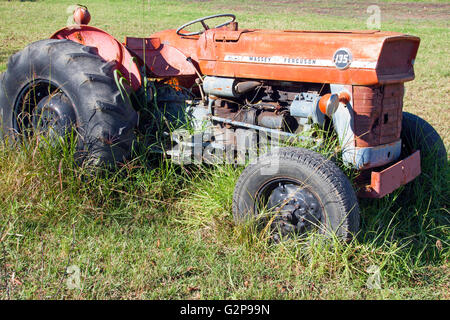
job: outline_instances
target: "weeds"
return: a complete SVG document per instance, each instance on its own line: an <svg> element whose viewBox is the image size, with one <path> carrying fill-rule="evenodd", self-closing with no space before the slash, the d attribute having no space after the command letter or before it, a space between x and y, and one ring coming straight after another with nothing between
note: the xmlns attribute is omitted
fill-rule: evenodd
<svg viewBox="0 0 450 320"><path fill-rule="evenodd" d="M138 157L114 171L101 170L94 172L71 161L75 151L73 140L61 140L57 143L34 137L18 148L7 144L0 149L0 170L3 176L0 182L2 244L4 248L2 280L2 296L13 298L305 298L354 298L445 297L444 285L448 282L448 217L445 184L425 192L418 183L383 199L362 201L363 226L358 238L348 244L314 235L287 241L277 245L268 241L269 236L250 223L239 226L234 225L231 213L231 200L234 184L242 169L231 166L193 166L180 167L157 155L151 164ZM69 290L60 279L66 270L70 255L72 263L80 268L81 288ZM380 268L382 290L368 289L366 284L371 266ZM73 247L73 224L77 231L77 241ZM439 239L441 247L435 245Z"/></svg>

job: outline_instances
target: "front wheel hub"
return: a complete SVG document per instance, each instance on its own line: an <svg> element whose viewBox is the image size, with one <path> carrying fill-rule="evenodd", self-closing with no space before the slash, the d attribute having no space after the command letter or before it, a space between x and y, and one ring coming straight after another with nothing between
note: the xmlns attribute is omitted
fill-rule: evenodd
<svg viewBox="0 0 450 320"><path fill-rule="evenodd" d="M274 233L274 240L277 241L282 237L294 234L303 235L314 228L319 225L322 218L322 206L314 194L306 188L290 182L278 182L276 187L269 188L273 190L269 192L267 200L267 208L275 215L271 224Z"/></svg>

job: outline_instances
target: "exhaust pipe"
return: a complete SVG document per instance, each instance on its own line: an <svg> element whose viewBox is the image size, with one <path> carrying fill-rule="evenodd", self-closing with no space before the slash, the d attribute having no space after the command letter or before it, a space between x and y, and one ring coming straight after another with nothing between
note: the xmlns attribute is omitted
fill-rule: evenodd
<svg viewBox="0 0 450 320"><path fill-rule="evenodd" d="M242 95L252 90L261 85L261 82L257 81L241 81L237 79L231 78L227 78L207 76L203 81L203 89L205 93L219 97L238 98Z"/></svg>

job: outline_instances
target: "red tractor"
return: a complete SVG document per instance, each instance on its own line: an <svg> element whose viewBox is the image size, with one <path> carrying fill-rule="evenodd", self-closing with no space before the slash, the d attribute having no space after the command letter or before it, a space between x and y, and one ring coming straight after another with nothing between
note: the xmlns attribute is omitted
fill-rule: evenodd
<svg viewBox="0 0 450 320"><path fill-rule="evenodd" d="M332 160L305 148L279 146L294 141L302 141L319 150L323 142L316 133L319 128L338 142L340 159L347 166L360 171L358 196L380 198L411 181L421 173L421 159L433 152L436 163L447 164L447 155L443 142L435 130L423 119L403 111L404 82L414 80L413 67L420 41L418 37L392 32L371 31L314 31L241 29L232 14L213 15L192 21L176 29L162 31L145 38L127 37L123 44L104 31L86 24L91 20L86 9L78 8L75 13L76 26L63 28L47 39L32 43L9 59L7 71L1 75L0 103L3 138L16 139L37 131L64 136L68 129L76 129L78 158L95 164L120 162L129 157L137 130L151 135L157 131L171 138L173 143L167 152L175 161L187 163L194 161L228 161L245 164L248 159L254 160L243 172L236 185L233 202L233 213L237 223L260 216L276 231L275 238L295 233L302 234L316 228L322 233L333 232L346 241L359 230L359 210L356 193L348 178ZM186 31L192 25L201 26L200 31Z"/></svg>

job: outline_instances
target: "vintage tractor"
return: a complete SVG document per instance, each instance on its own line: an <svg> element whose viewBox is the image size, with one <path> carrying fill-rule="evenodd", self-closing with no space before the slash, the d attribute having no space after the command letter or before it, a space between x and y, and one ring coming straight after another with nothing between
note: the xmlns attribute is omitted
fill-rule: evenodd
<svg viewBox="0 0 450 320"><path fill-rule="evenodd" d="M169 138L172 143L165 152L179 163L225 161L245 164L249 159L254 160L243 172L236 185L233 201L233 213L237 223L260 216L274 230L276 239L293 233L304 234L313 229L323 233L333 232L343 239L349 240L359 229L359 210L356 193L348 178L332 160L338 158L347 166L360 171L358 196L380 198L411 181L421 173L421 159L433 152L436 163L447 165L447 154L441 138L425 120L403 111L404 82L414 80L413 67L420 41L418 37L392 32L372 31L314 31L241 29L232 14L213 15L192 21L174 30L161 31L145 38L126 37L123 44L104 31L87 25L91 17L85 8L75 10L76 25L59 30L48 39L32 43L9 59L7 71L1 77L0 101L3 138L14 140L37 131L62 136L71 128L77 131L78 159L96 164L122 162L130 155L137 130ZM310 149L282 146L299 140L319 150L324 141L317 133L318 128L339 142L338 157L325 157ZM201 28L192 32L191 24Z"/></svg>

